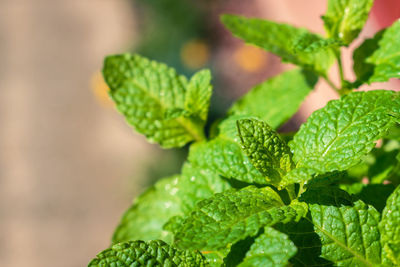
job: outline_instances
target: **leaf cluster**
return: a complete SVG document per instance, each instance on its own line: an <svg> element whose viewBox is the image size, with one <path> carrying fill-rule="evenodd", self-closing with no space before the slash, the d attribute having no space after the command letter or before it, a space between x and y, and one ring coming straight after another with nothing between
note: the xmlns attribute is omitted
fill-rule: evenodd
<svg viewBox="0 0 400 267"><path fill-rule="evenodd" d="M117 108L134 128L151 142L166 148L181 147L190 143L189 156L180 174L162 179L137 198L124 215L113 236L112 246L99 254L88 266L378 266L400 266L400 93L387 90L355 91L361 85L400 77L400 20L364 42L354 51L355 82L346 80L342 72L341 49L351 44L363 28L372 5L372 0L329 0L327 13L322 17L328 37L323 37L308 30L270 21L233 15L222 15L222 22L237 37L277 55L285 62L297 65L295 69L287 71L256 86L231 106L224 118L214 122L209 133L205 131L212 91L210 70L201 70L188 79L166 65L135 55L128 54L108 56L105 60L103 73ZM340 96L312 114L297 132L288 137L278 134L277 129L293 115L320 78L325 79ZM336 62L341 75L340 85L335 85L329 77L329 69Z"/></svg>

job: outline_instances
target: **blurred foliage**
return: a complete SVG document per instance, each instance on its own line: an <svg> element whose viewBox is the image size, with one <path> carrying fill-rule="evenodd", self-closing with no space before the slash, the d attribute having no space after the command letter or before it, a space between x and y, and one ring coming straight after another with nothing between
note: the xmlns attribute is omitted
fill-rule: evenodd
<svg viewBox="0 0 400 267"><path fill-rule="evenodd" d="M188 75L193 73L191 62L187 65L180 59L181 52L186 43L200 42L202 45L199 47L200 53L207 54L205 51L208 47L205 40L207 39L207 25L205 5L200 1L175 0L172 2L169 0L137 0L133 2L139 16L137 20L139 24L138 26L140 39L135 48L135 52L158 61L164 62L173 67L180 73ZM196 48L191 52L194 56L198 56ZM195 64L194 67L198 68L200 66Z"/></svg>

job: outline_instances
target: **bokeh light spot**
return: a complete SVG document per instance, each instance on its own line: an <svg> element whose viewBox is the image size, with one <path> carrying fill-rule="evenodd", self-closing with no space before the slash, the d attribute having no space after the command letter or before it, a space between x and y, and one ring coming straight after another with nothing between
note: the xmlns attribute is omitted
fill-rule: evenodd
<svg viewBox="0 0 400 267"><path fill-rule="evenodd" d="M202 67L208 62L210 55L210 51L209 47L207 43L201 40L191 40L184 44L181 50L181 59L185 67L192 69L197 69Z"/></svg>
<svg viewBox="0 0 400 267"><path fill-rule="evenodd" d="M248 72L254 72L258 71L266 65L267 61L267 53L263 50L259 48L253 46L247 45L242 45L235 51L234 55L234 59L237 64L245 71Z"/></svg>

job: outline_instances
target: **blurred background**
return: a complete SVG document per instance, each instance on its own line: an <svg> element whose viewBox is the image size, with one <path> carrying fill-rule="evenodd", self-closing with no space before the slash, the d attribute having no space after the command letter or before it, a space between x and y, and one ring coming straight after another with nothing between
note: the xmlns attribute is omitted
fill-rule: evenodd
<svg viewBox="0 0 400 267"><path fill-rule="evenodd" d="M211 117L222 116L229 104L256 84L292 66L280 64L279 58L234 39L219 23L220 13L231 13L260 17L305 27L323 35L323 25L320 16L325 12L326 2L319 0L256 0L248 1L230 0L68 0L0 0L0 224L0 266L63 267L86 266L90 259L109 246L112 233L122 214L130 205L134 197L155 180L179 171L185 152L173 150L163 151L156 145L151 145L129 127L115 110L107 95L107 89L99 73L105 55L132 51L168 63L186 76L203 67L212 68L214 91ZM361 37L371 37L378 30L389 25L400 16L400 4L398 0L376 0L371 16ZM283 126L282 130L294 130L314 110L325 105L328 100L337 97L321 80L294 118ZM350 51L360 44L361 39L345 51L345 70L347 78L352 79ZM398 80L384 85L374 84L373 88L400 89ZM333 67L332 77L338 76Z"/></svg>

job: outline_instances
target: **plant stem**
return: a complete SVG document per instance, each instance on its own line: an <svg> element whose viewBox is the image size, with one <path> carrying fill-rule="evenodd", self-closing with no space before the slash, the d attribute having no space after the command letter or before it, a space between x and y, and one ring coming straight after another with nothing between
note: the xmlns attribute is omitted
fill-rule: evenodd
<svg viewBox="0 0 400 267"><path fill-rule="evenodd" d="M352 90L352 88L348 88L349 84L349 82L345 79L344 74L340 48L338 48L335 52L336 58L338 63L338 67L340 79L341 87L339 91L338 91L341 96L345 95L351 92Z"/></svg>
<svg viewBox="0 0 400 267"><path fill-rule="evenodd" d="M343 66L341 58L341 53L340 48L334 50L335 56L337 60L338 64L339 75L340 79L340 87L337 87L333 82L327 75L323 76L323 79L328 83L330 87L340 94L341 96L347 94L349 91L350 90L346 88L346 81L344 75Z"/></svg>
<svg viewBox="0 0 400 267"><path fill-rule="evenodd" d="M322 78L325 80L332 89L339 93L339 88L337 87L336 86L329 78L328 76L323 76Z"/></svg>
<svg viewBox="0 0 400 267"><path fill-rule="evenodd" d="M185 117L179 117L181 118L177 118L178 123L180 123L187 131L193 138L195 141L199 142L205 140L206 140L206 138L204 132L202 128L197 122Z"/></svg>
<svg viewBox="0 0 400 267"><path fill-rule="evenodd" d="M337 49L335 55L336 53L336 57L338 62L339 75L340 75L341 86L343 89L344 82L345 80L344 75L343 66L341 58L341 53L339 49Z"/></svg>

